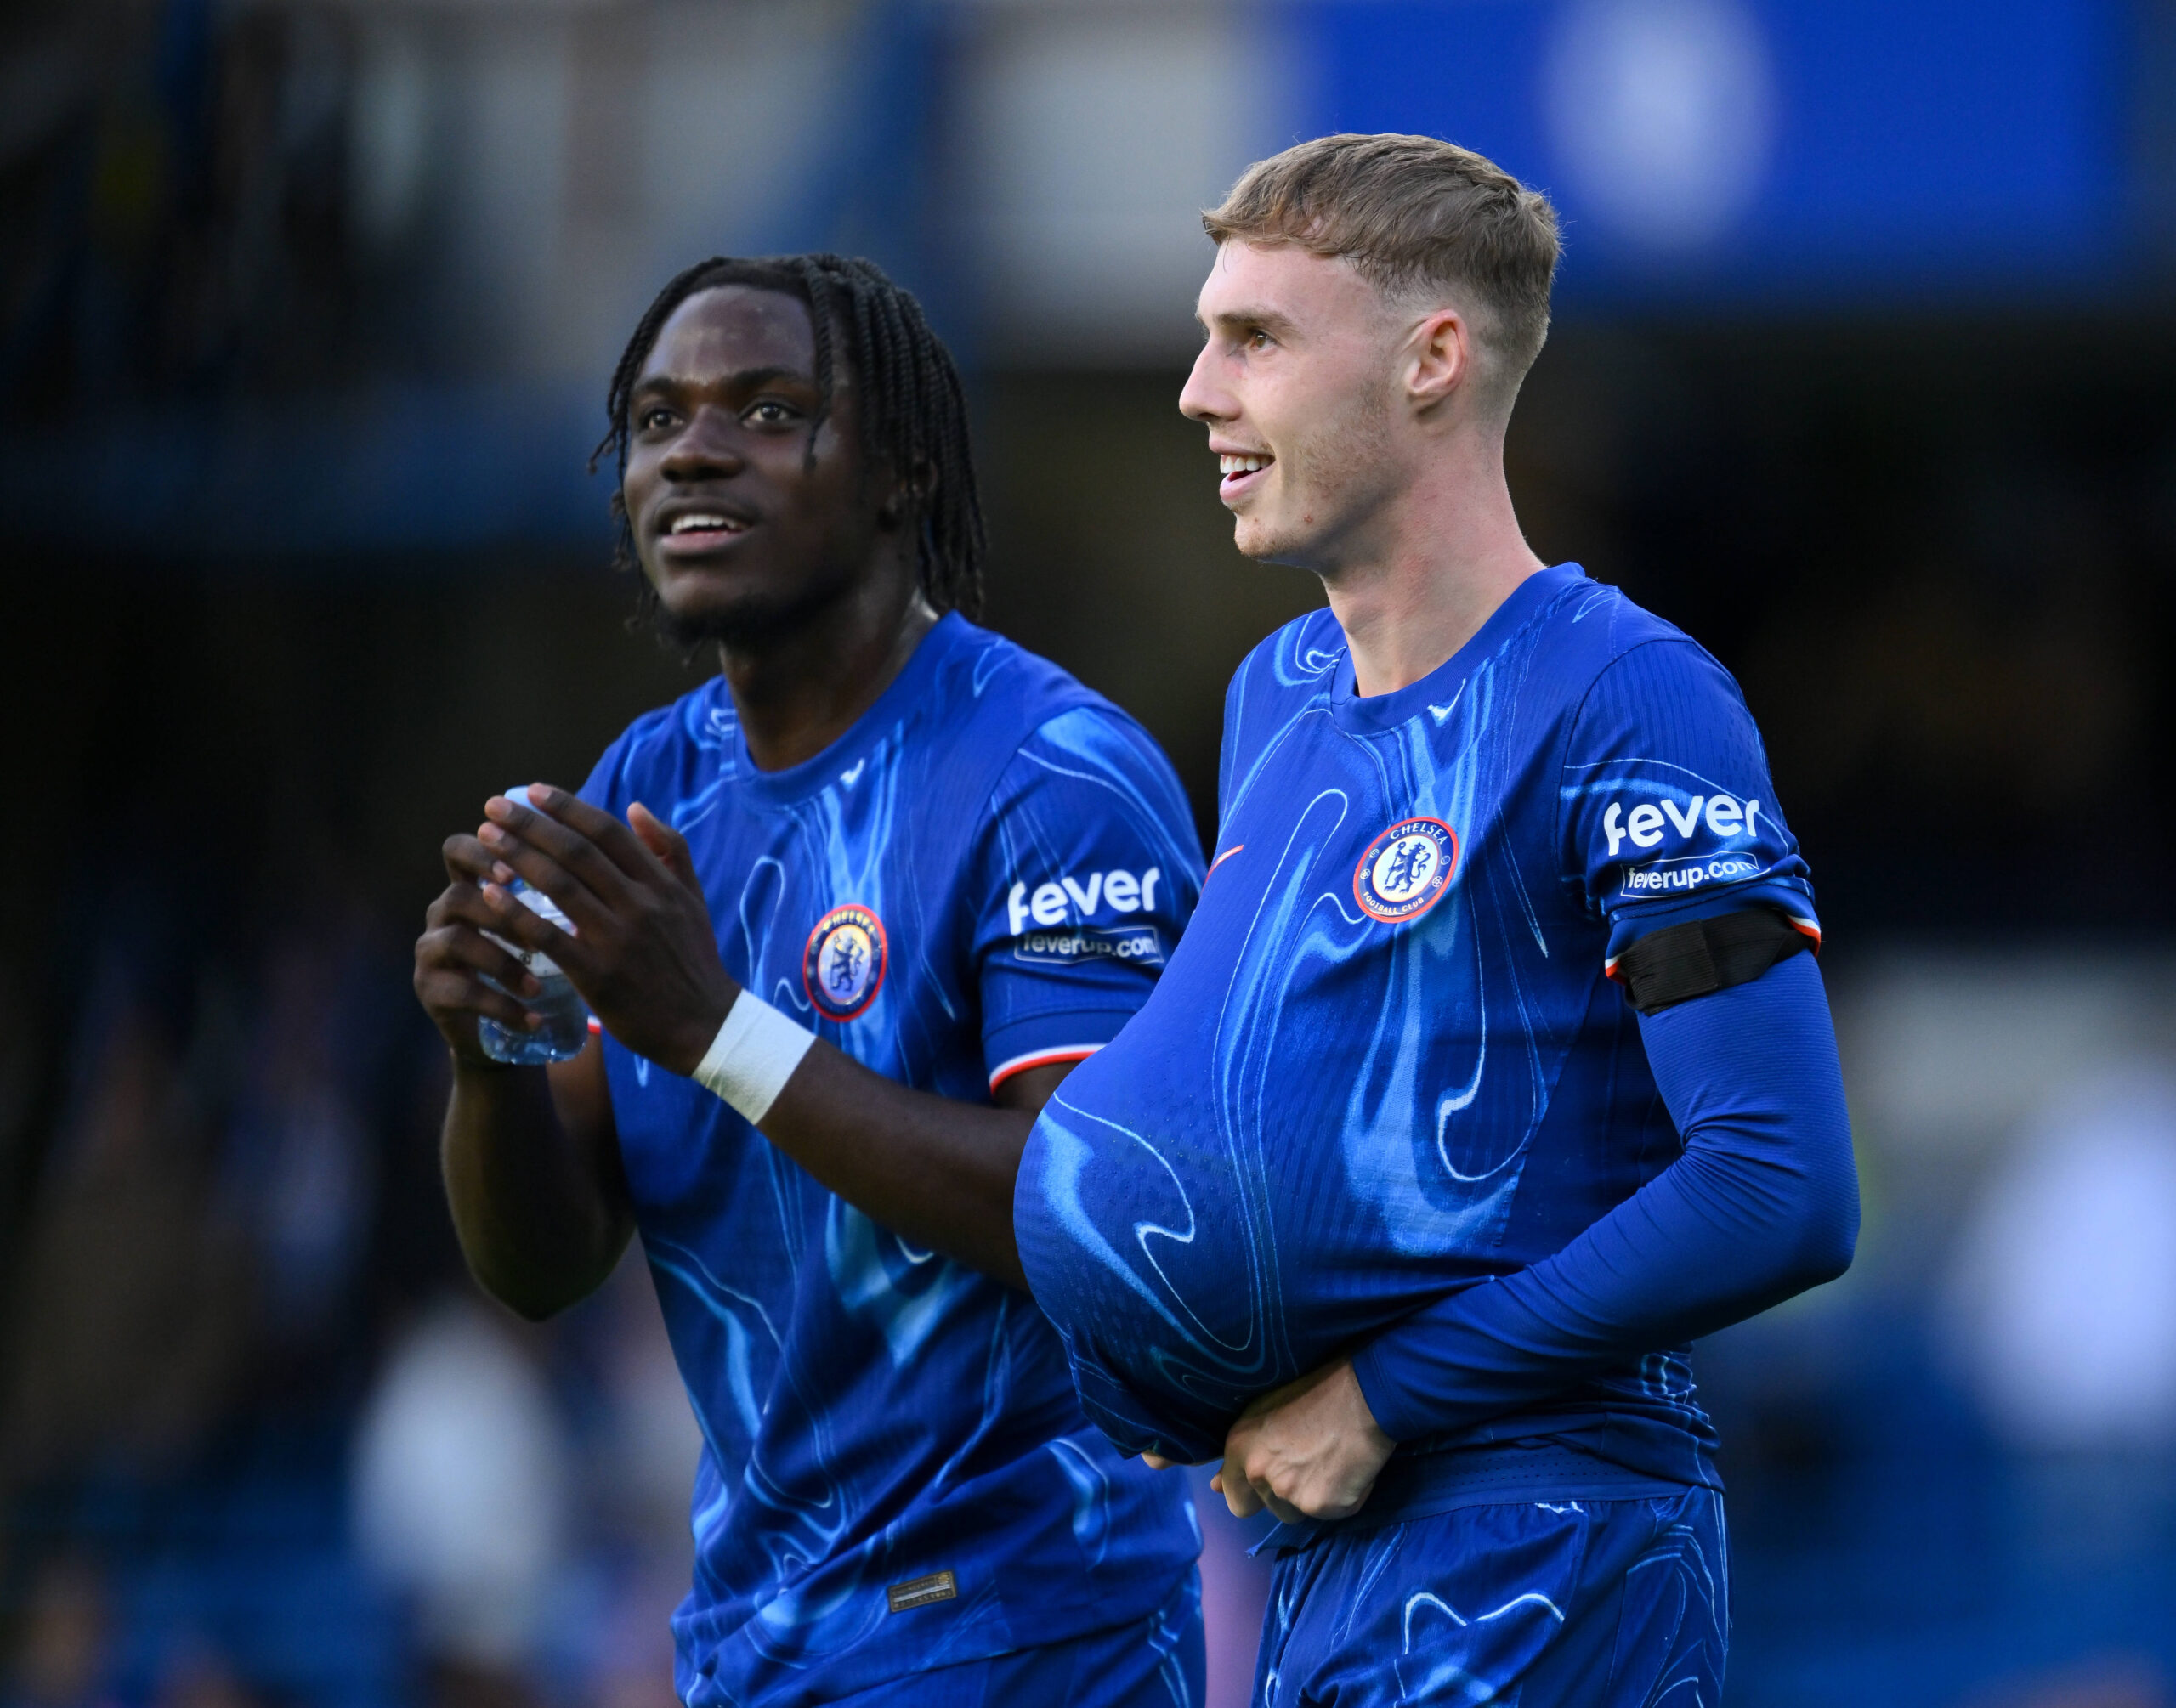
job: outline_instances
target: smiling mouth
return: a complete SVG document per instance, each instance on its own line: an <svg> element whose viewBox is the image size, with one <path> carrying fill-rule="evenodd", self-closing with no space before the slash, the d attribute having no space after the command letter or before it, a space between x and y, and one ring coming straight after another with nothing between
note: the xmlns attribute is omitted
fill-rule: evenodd
<svg viewBox="0 0 2176 1708"><path fill-rule="evenodd" d="M1219 455L1221 476L1220 495L1227 498L1234 495L1274 463L1276 458L1266 453L1223 454Z"/></svg>
<svg viewBox="0 0 2176 1708"><path fill-rule="evenodd" d="M662 534L661 542L668 550L694 551L721 545L747 532L748 522L721 512L688 512L675 517Z"/></svg>

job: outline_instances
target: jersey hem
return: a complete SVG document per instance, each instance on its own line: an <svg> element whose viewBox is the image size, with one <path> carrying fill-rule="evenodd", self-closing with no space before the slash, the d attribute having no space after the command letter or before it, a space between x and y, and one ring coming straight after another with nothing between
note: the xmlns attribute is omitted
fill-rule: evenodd
<svg viewBox="0 0 2176 1708"><path fill-rule="evenodd" d="M1704 1461L1693 1478L1667 1477L1622 1467L1574 1447L1555 1444L1510 1445L1397 1457L1386 1467L1366 1506L1349 1518L1334 1521L1308 1520L1272 1529L1250 1552L1298 1552L1325 1536L1363 1533L1473 1506L1572 1500L1616 1500L1674 1496L1692 1486L1720 1490L1720 1481Z"/></svg>
<svg viewBox="0 0 2176 1708"><path fill-rule="evenodd" d="M911 1657L895 1649L896 1662L887 1665L863 1649L847 1651L824 1663L792 1671L785 1679L765 1683L741 1676L720 1689L720 1651L731 1647L731 1637L711 1648L711 1667L694 1667L680 1632L676 1629L676 1669L688 1708L731 1708L746 1702L768 1708L805 1708L876 1689L898 1680L1029 1649L1053 1647L1125 1626L1162 1609L1198 1563L1191 1554L1167 1576L1143 1575L1127 1581L1127 1588L1157 1586L1148 1595L1094 1594L1030 1609L1002 1609L956 1648L925 1637Z"/></svg>

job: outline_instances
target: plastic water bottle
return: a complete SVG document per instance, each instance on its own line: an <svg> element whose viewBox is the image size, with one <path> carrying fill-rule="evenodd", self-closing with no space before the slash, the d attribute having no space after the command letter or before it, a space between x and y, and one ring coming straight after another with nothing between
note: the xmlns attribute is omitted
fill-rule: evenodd
<svg viewBox="0 0 2176 1708"><path fill-rule="evenodd" d="M487 1017L478 1018L478 1039L484 1054L494 1060L512 1065L539 1065L568 1060L579 1054L588 1040L588 1010L570 980L550 957L487 932L489 939L516 957L542 987L534 997L525 997L485 976L486 985L510 995L546 1021L536 1031L516 1030ZM552 898L517 879L508 886L517 901L561 930L575 936L575 928ZM505 790L509 799L526 802L525 788Z"/></svg>

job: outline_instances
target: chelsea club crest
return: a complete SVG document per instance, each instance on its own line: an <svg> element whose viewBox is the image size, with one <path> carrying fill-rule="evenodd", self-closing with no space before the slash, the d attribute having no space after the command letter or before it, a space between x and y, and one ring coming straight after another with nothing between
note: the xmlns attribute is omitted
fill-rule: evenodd
<svg viewBox="0 0 2176 1708"><path fill-rule="evenodd" d="M1457 835L1447 824L1434 817L1419 817L1402 821L1380 832L1370 843L1356 867L1353 882L1355 896L1362 910L1375 919L1393 923L1410 921L1427 911L1442 895L1455 869L1459 854Z"/></svg>
<svg viewBox="0 0 2176 1708"><path fill-rule="evenodd" d="M804 952L803 987L818 1012L835 1021L852 1021L867 1009L877 993L885 975L887 949L886 934L879 917L868 908L852 904L836 907L824 915L810 935Z"/></svg>

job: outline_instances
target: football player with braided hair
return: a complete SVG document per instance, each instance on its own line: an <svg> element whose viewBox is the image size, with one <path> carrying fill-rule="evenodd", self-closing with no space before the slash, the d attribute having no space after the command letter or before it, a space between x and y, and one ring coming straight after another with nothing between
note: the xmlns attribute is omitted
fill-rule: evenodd
<svg viewBox="0 0 2176 1708"><path fill-rule="evenodd" d="M1074 1066L1107 1043L1147 996L1197 896L1200 860L1184 796L1164 757L1138 725L1053 666L976 625L984 544L960 377L912 297L868 262L811 256L707 261L672 280L641 320L609 388L622 560L639 570L649 620L683 651L713 653L717 674L620 735L578 792L538 784L490 799L483 826L445 845L449 881L417 945L416 987L453 1053L443 1168L459 1237L481 1284L524 1316L546 1317L597 1288L638 1231L705 1441L694 1493L694 1582L674 1620L679 1697L691 1707L824 1703L1193 1708L1204 1671L1195 1530L1185 1490L1114 1449L1081 1415L1057 1335L1023 1292L1011 1217L1017 1159L1037 1109ZM537 1033L541 983L507 946L556 962L590 1009L598 1036L551 1067L504 1065L483 1046L478 1023ZM522 885L551 900L559 922L520 900Z"/></svg>

